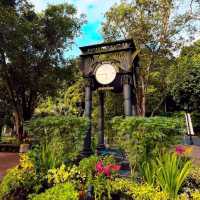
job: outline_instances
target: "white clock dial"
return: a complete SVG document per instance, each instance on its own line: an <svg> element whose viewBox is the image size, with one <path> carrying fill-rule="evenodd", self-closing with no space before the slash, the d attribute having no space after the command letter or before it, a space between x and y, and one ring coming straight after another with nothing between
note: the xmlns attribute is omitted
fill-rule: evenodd
<svg viewBox="0 0 200 200"><path fill-rule="evenodd" d="M112 65L108 63L104 63L106 64L103 64L98 67L97 67L95 75L96 79L99 83L104 85L109 84L114 81L115 78L117 73L115 67Z"/></svg>

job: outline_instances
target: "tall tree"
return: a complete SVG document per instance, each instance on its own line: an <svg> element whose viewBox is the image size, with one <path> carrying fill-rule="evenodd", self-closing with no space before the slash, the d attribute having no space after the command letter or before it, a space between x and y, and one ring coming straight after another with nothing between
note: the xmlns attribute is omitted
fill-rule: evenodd
<svg viewBox="0 0 200 200"><path fill-rule="evenodd" d="M193 44L187 47L182 48L180 56L176 59L175 63L171 67L170 72L168 75L168 82L171 88L170 92L177 104L182 109L188 109L191 113L191 111L195 111L200 112L200 100L199 102L200 96L200 39Z"/></svg>
<svg viewBox="0 0 200 200"><path fill-rule="evenodd" d="M83 21L83 20L77 17L75 8L69 4L51 5L43 13L36 13L33 6L25 0L4 0L0 2L0 79L2 83L1 89L7 91L7 101L12 106L15 123L17 129L17 133L21 138L22 130L22 125L24 120L30 120L34 110L40 99L54 92L58 86L60 78L58 76L62 70L61 67L65 64L64 53L71 45L74 39L78 34Z"/></svg>
<svg viewBox="0 0 200 200"><path fill-rule="evenodd" d="M116 4L105 14L106 20L102 29L105 40L121 39L126 38L133 38L140 53L140 70L138 77L136 89L137 107L137 113L140 115L145 115L146 97L150 98L156 93L160 94L155 101L156 103L151 111L155 112L163 102L165 98L167 90L165 90L166 86L165 77L168 72L168 67L173 59L172 51L176 51L184 42L182 35L183 31L188 30L191 32L195 31L192 26L193 18L189 17L187 11L177 14L175 12L179 9L176 7L181 5L181 1L169 0L134 0L129 3L124 0L120 4Z"/></svg>

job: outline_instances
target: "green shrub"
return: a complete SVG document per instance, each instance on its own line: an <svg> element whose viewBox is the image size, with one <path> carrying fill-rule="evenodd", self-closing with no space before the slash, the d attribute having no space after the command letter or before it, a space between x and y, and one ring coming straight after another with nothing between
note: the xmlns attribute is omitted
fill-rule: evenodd
<svg viewBox="0 0 200 200"><path fill-rule="evenodd" d="M84 173L87 177L89 179L91 179L95 172L95 167L97 163L100 159L99 157L95 156L90 156L90 157L82 159L79 164L79 167L83 174Z"/></svg>
<svg viewBox="0 0 200 200"><path fill-rule="evenodd" d="M29 156L33 162L37 171L37 173L47 173L48 170L54 168L58 167L64 162L65 156L64 147L64 143L61 137L56 135L49 141L43 141L43 144L38 145L36 146L29 152L28 153Z"/></svg>
<svg viewBox="0 0 200 200"><path fill-rule="evenodd" d="M195 191L190 195L192 196L192 200L200 200L200 191Z"/></svg>
<svg viewBox="0 0 200 200"><path fill-rule="evenodd" d="M153 186L145 184L146 185L138 185L128 180L124 179L117 179L113 181L111 181L110 186L111 184L111 189L112 193L116 193L126 196L126 199L143 200L168 200L168 194L159 190L159 188L154 188Z"/></svg>
<svg viewBox="0 0 200 200"><path fill-rule="evenodd" d="M157 168L155 167L157 167L155 161L153 160L146 162L143 163L141 167L142 167L142 172L144 180L150 185L155 185L156 183L156 172Z"/></svg>
<svg viewBox="0 0 200 200"><path fill-rule="evenodd" d="M31 198L33 200L78 200L78 192L76 192L72 184L68 183L64 183L66 184L60 184L53 187L49 189L48 189L43 193L36 195Z"/></svg>
<svg viewBox="0 0 200 200"><path fill-rule="evenodd" d="M151 159L158 155L161 151L169 146L178 142L178 136L182 135L184 131L184 121L179 118L157 117L151 117L147 118L143 117L129 117L127 118L117 117L113 119L113 128L116 132L115 140L118 145L128 154L128 158L134 172L136 168L138 171L143 162Z"/></svg>
<svg viewBox="0 0 200 200"><path fill-rule="evenodd" d="M82 149L84 134L88 126L88 121L86 118L74 116L49 116L47 117L34 119L28 122L26 122L25 128L29 133L29 134L37 140L40 144L44 144L48 143L54 139L55 135L61 139L64 143L64 151L66 154L66 158L68 159L72 159L77 156L77 155ZM59 143L57 146L58 147Z"/></svg>
<svg viewBox="0 0 200 200"><path fill-rule="evenodd" d="M49 185L55 185L63 183L67 183L68 182L73 183L74 187L77 189L81 189L82 185L80 184L83 183L85 181L86 175L82 172L80 171L79 167L75 166L67 167L63 164L59 167L61 168L54 169L50 169L48 172L47 177Z"/></svg>
<svg viewBox="0 0 200 200"><path fill-rule="evenodd" d="M90 183L94 188L94 194L95 200L110 199L108 200L112 199L111 196L112 192L111 187L111 183L107 177L103 174L98 174L100 175L97 175L90 180L90 182L88 182L88 186Z"/></svg>
<svg viewBox="0 0 200 200"><path fill-rule="evenodd" d="M157 172L157 176L158 184L161 186L162 190L167 192L171 197L175 199L178 195L178 193L183 183L186 179L189 174L191 167L191 161L188 161L184 163L182 163L181 158L175 154L165 154L157 160L157 167L158 171Z"/></svg>
<svg viewBox="0 0 200 200"><path fill-rule="evenodd" d="M94 191L95 199L98 200L102 200L103 196L107 196L110 200L111 194L110 185L107 177L103 174L97 174L96 169L96 165L98 161L102 159L101 157L93 156L91 156L80 161L79 166L65 167L67 166L63 165L60 168L56 169L52 169L48 171L48 176L47 174L49 184L54 185L68 182L73 183L76 188L79 189L83 189L87 190L87 189L89 185L93 185L94 187ZM110 157L104 157L103 160L104 165L109 165L107 164L115 163L114 162L113 158L109 156Z"/></svg>
<svg viewBox="0 0 200 200"><path fill-rule="evenodd" d="M20 161L20 165L14 168L9 170L5 177L3 179L0 185L0 200L9 200L13 199L18 200L23 200L27 199L28 194L33 193L37 193L41 188L42 187L41 182L42 182L42 178L37 176L33 163L30 160L27 155L26 156L25 154L21 156Z"/></svg>

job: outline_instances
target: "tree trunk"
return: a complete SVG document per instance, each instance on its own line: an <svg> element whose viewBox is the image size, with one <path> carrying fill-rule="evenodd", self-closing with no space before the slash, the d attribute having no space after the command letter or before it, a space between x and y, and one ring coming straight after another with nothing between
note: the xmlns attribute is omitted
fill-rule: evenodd
<svg viewBox="0 0 200 200"><path fill-rule="evenodd" d="M5 79L6 87L10 96L11 100L13 104L13 106L15 110L13 113L14 123L16 134L20 141L22 141L23 137L23 119L19 108L20 108L19 104L16 99L15 97L15 93L13 87L12 80L11 82L10 77L8 71L8 66L6 62L6 57L3 51L0 48L0 53L2 61L3 67L5 71L3 74Z"/></svg>
<svg viewBox="0 0 200 200"><path fill-rule="evenodd" d="M139 75L137 84L136 89L136 112L138 116L143 116L144 118L145 114L145 90L143 77L140 75Z"/></svg>
<svg viewBox="0 0 200 200"><path fill-rule="evenodd" d="M163 95L163 97L158 104L153 110L151 114L151 117L153 117L155 113L160 107L163 103L165 101L166 95Z"/></svg>
<svg viewBox="0 0 200 200"><path fill-rule="evenodd" d="M21 116L19 112L15 111L13 112L14 124L14 125L16 133L16 137L21 141L23 140L23 124Z"/></svg>

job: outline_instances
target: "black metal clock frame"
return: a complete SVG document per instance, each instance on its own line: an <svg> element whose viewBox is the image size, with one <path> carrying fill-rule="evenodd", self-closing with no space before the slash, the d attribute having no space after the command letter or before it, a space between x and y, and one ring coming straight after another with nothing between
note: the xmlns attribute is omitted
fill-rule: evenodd
<svg viewBox="0 0 200 200"><path fill-rule="evenodd" d="M85 115L89 120L89 125L85 136L84 143L84 147L82 152L83 156L88 156L92 154L91 145L91 131L92 97L92 93L95 89L99 91L99 138L98 145L97 149L101 149L105 147L104 142L104 90L111 90L117 93L123 93L124 101L124 110L125 116L130 116L135 115L134 102L134 94L136 70L139 66L138 62L139 62L138 52L132 39L127 39L114 42L105 43L82 47L80 49L82 53L80 56L80 68L86 81L85 88ZM114 64L117 68L117 76L113 82L107 85L102 85L96 81L95 76L95 72L97 67L103 63L107 63Z"/></svg>

